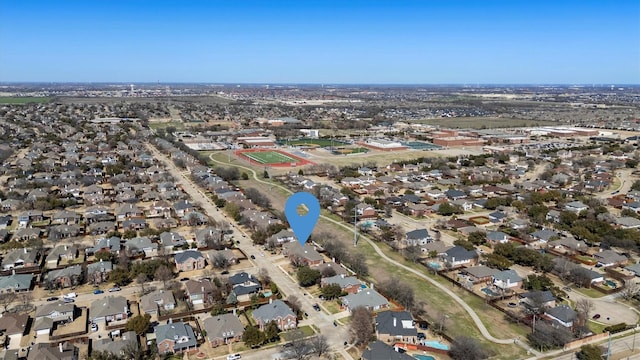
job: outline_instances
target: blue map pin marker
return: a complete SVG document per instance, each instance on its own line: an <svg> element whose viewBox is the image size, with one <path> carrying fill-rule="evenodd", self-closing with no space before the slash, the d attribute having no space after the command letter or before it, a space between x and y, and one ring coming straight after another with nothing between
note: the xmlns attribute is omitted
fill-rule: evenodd
<svg viewBox="0 0 640 360"><path fill-rule="evenodd" d="M320 205L318 199L310 193L304 192L298 192L289 197L285 205L285 215L295 235L302 246L305 244L312 232L317 222L320 215ZM300 205L305 205L308 211L305 215L300 215L297 210Z"/></svg>

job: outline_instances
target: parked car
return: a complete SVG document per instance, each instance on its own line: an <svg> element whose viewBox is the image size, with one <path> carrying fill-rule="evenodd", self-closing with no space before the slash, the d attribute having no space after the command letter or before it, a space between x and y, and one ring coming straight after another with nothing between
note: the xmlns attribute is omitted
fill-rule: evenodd
<svg viewBox="0 0 640 360"><path fill-rule="evenodd" d="M51 298L47 298L48 303L49 302L54 301L56 301L60 298L56 297L49 297Z"/></svg>
<svg viewBox="0 0 640 360"><path fill-rule="evenodd" d="M121 288L119 287L115 287L111 288L107 291L112 292L116 292L121 290Z"/></svg>
<svg viewBox="0 0 640 360"><path fill-rule="evenodd" d="M104 292L103 290L97 289L92 293L97 294L103 294Z"/></svg>
<svg viewBox="0 0 640 360"><path fill-rule="evenodd" d="M319 311L320 311L320 308L318 304L317 303L313 305L314 310Z"/></svg>
<svg viewBox="0 0 640 360"><path fill-rule="evenodd" d="M252 259L256 259L257 258L253 255L250 255L251 260Z"/></svg>
<svg viewBox="0 0 640 360"><path fill-rule="evenodd" d="M596 314L594 315L593 315L592 319L596 320L594 319L598 319L602 316L600 314Z"/></svg>
<svg viewBox="0 0 640 360"><path fill-rule="evenodd" d="M180 280L181 282L186 281L190 280L189 279L189 278L184 277L186 278L181 278Z"/></svg>
<svg viewBox="0 0 640 360"><path fill-rule="evenodd" d="M91 331L93 332L97 332L98 330L98 325L95 323L91 323Z"/></svg>
<svg viewBox="0 0 640 360"><path fill-rule="evenodd" d="M420 340L425 340L426 338L425 334L421 332L418 332L417 335L417 339Z"/></svg>
<svg viewBox="0 0 640 360"><path fill-rule="evenodd" d="M75 300L71 298L63 298L63 302L66 303L73 303Z"/></svg>
<svg viewBox="0 0 640 360"><path fill-rule="evenodd" d="M77 297L77 294L74 292L73 292L63 295L63 298L67 298L72 299Z"/></svg>

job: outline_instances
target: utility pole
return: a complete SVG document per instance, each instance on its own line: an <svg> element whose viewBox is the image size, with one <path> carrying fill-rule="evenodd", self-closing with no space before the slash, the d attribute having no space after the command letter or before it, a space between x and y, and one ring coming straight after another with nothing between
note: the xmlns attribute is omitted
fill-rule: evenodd
<svg viewBox="0 0 640 360"><path fill-rule="evenodd" d="M358 246L357 245L357 206L354 206L354 231L353 229L354 235L354 247Z"/></svg>

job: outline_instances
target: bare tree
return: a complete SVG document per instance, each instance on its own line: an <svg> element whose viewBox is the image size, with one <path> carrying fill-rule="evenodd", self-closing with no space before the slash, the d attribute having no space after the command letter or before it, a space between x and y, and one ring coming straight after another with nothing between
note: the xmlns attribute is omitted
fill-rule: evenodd
<svg viewBox="0 0 640 360"><path fill-rule="evenodd" d="M158 267L154 275L154 280L158 280L163 282L163 288L166 289L166 282L171 279L173 278L173 273L167 266L163 265L159 267Z"/></svg>
<svg viewBox="0 0 640 360"><path fill-rule="evenodd" d="M359 307L352 310L352 319L349 331L350 335L350 339L355 345L366 344L370 341L374 334L374 326L373 315L371 311L363 307Z"/></svg>
<svg viewBox="0 0 640 360"><path fill-rule="evenodd" d="M450 357L455 360L477 360L486 359L489 355L479 342L474 339L469 337L462 336L454 339L449 354Z"/></svg>
<svg viewBox="0 0 640 360"><path fill-rule="evenodd" d="M289 333L289 337L291 346L289 347L287 352L290 358L293 358L297 360L304 360L309 358L314 349L312 345L309 340L305 338L301 330L297 329Z"/></svg>
<svg viewBox="0 0 640 360"><path fill-rule="evenodd" d="M21 302L22 302L22 306L24 310L28 310L31 309L33 300L33 294L30 292L22 292L19 297Z"/></svg>
<svg viewBox="0 0 640 360"><path fill-rule="evenodd" d="M216 268L225 270L229 267L230 263L223 253L218 252L213 256L212 263L213 267Z"/></svg>
<svg viewBox="0 0 640 360"><path fill-rule="evenodd" d="M579 317L583 320L580 322L584 325L589 317L589 313L593 310L594 306L593 301L589 299L583 298L584 299L579 299L576 303L576 312L577 310Z"/></svg>
<svg viewBox="0 0 640 360"><path fill-rule="evenodd" d="M625 282L625 286L623 290L621 291L621 295L625 300L629 300L633 298L636 294L640 294L640 285L632 280L630 280Z"/></svg>
<svg viewBox="0 0 640 360"><path fill-rule="evenodd" d="M271 278L267 269L265 268L260 268L257 275L260 282L264 285L266 285L270 283L271 282Z"/></svg>
<svg viewBox="0 0 640 360"><path fill-rule="evenodd" d="M321 334L316 335L318 336L313 337L310 341L313 348L318 357L322 357L322 355L326 353L330 350L330 346L325 336Z"/></svg>
<svg viewBox="0 0 640 360"><path fill-rule="evenodd" d="M16 300L17 296L16 293L12 292L8 292L0 294L0 306L3 306L4 310L3 312L6 312L9 305Z"/></svg>
<svg viewBox="0 0 640 360"><path fill-rule="evenodd" d="M301 303L299 299L294 295L289 295L286 300L290 307L293 312L297 314L301 311Z"/></svg>
<svg viewBox="0 0 640 360"><path fill-rule="evenodd" d="M135 282L141 286L141 293L144 294L145 290L144 286L148 279L147 275L143 273L141 273L137 275L135 279Z"/></svg>

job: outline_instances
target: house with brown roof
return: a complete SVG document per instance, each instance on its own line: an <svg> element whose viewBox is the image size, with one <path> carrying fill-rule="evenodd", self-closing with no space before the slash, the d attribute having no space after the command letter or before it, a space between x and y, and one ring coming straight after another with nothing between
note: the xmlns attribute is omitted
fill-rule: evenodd
<svg viewBox="0 0 640 360"><path fill-rule="evenodd" d="M283 244L283 255L287 256L292 262L299 262L307 266L315 266L319 265L323 262L323 258L315 249L311 244L307 243L302 247L299 242L296 241Z"/></svg>

